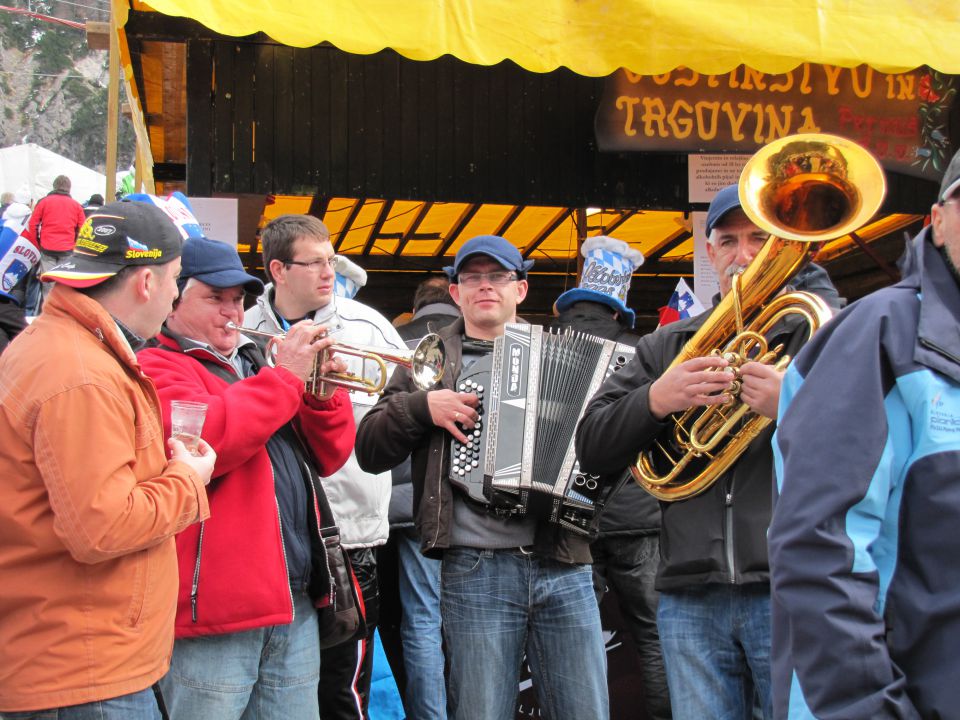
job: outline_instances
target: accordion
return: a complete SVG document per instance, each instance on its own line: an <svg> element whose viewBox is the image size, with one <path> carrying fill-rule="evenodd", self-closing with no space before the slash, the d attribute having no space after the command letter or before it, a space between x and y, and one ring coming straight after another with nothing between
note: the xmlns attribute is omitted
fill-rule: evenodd
<svg viewBox="0 0 960 720"><path fill-rule="evenodd" d="M635 353L633 347L579 332L550 332L537 325L507 324L504 335L496 340L492 353L473 364L458 378L457 391L477 393L480 418L473 431L466 431L468 443L451 442L450 481L472 501L483 504L488 511L501 516L533 514L581 535L592 535L605 502L618 484L601 483L599 477L581 472L575 455L574 432L587 404L605 378L625 365Z"/></svg>

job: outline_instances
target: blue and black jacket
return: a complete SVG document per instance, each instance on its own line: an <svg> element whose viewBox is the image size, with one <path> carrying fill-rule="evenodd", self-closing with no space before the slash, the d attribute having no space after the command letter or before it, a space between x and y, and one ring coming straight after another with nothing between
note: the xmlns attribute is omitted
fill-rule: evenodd
<svg viewBox="0 0 960 720"><path fill-rule="evenodd" d="M781 391L780 416L774 442L778 495L769 535L773 600L772 677L776 718L958 718L960 703L957 657L960 646L960 288L939 250L931 244L929 227L911 243L905 260L903 281L857 302L819 332L790 366Z"/></svg>

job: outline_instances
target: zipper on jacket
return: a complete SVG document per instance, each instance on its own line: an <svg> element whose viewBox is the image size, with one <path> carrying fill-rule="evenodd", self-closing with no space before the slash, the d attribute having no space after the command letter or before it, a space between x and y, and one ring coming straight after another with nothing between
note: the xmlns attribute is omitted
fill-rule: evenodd
<svg viewBox="0 0 960 720"><path fill-rule="evenodd" d="M327 572L329 586L327 591L330 604L335 607L335 593L336 585L332 575L328 557L326 550L326 538L324 537L320 511L316 489L313 483L313 475L308 465L304 463L310 479L310 495L313 503L314 511L314 519L316 523L318 534L323 550L323 558Z"/></svg>
<svg viewBox="0 0 960 720"><path fill-rule="evenodd" d="M205 525L205 521L201 521L198 541L196 561L192 580L190 600L191 608L191 616L193 624L198 622L197 607L198 597L199 577L202 553L202 544Z"/></svg>
<svg viewBox="0 0 960 720"><path fill-rule="evenodd" d="M295 608L293 594L290 585L289 570L286 559L285 544L283 538L282 525L282 521L278 502L276 498L276 493L274 493L275 505L278 521L278 528L280 532L281 548L284 568L285 572L284 574L287 579L286 585L291 604L291 625L295 618ZM275 484L275 475L271 465L271 474Z"/></svg>
<svg viewBox="0 0 960 720"><path fill-rule="evenodd" d="M736 584L736 572L734 555L733 530L734 526L733 521L733 510L732 479L731 484L726 490L724 501L725 507L724 513L725 515L725 552L728 565L729 575L729 580L731 584Z"/></svg>
<svg viewBox="0 0 960 720"><path fill-rule="evenodd" d="M920 343L924 346L938 353L951 360L960 366L960 358L939 346L923 338L920 338Z"/></svg>
<svg viewBox="0 0 960 720"><path fill-rule="evenodd" d="M314 513L314 519L316 523L318 535L323 549L323 558L327 572L328 582L328 597L330 604L335 607L336 591L336 582L331 571L329 558L326 551L327 545L323 524L317 491L313 480L320 484L319 467L315 471L310 468L309 463L304 460L303 463L307 473L310 489L309 493L313 503ZM292 426L294 435L300 443L303 450L308 456L312 456L305 439L296 425ZM336 525L336 520L332 515L332 508L330 508L330 519L331 525ZM337 536L339 539L339 528L337 528Z"/></svg>
<svg viewBox="0 0 960 720"><path fill-rule="evenodd" d="M431 548L435 548L438 542L440 525L441 511L442 513L441 490L442 482L445 465L444 463L445 451L448 441L444 435L440 450L440 463L439 467L440 471L437 476L436 497L437 512L436 521L436 527L435 534Z"/></svg>

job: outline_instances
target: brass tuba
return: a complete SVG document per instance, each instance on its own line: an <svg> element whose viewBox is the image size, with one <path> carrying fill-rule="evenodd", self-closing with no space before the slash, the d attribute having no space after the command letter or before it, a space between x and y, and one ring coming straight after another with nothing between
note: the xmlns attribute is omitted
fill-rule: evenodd
<svg viewBox="0 0 960 720"><path fill-rule="evenodd" d="M765 337L780 320L793 314L802 317L811 335L832 316L829 307L817 296L803 291L777 295L787 282L812 259L822 242L846 235L864 225L880 207L885 191L884 173L876 159L861 146L845 138L823 134L785 136L758 150L744 167L739 182L740 205L749 219L771 236L742 274L734 277L731 291L723 298L706 323L688 341L667 370L687 360L712 354L725 356L735 376L728 403L691 409L671 416L672 428L669 441L658 439L652 448L642 452L630 470L638 484L661 501L685 500L706 490L735 463L756 436L770 423L770 419L754 413L739 398L739 366L753 360L785 368L791 357L779 356L783 346L769 348Z"/></svg>

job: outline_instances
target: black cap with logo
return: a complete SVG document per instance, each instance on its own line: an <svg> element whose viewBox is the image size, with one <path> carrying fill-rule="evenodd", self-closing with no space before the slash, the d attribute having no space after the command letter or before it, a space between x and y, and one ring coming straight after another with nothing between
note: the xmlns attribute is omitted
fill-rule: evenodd
<svg viewBox="0 0 960 720"><path fill-rule="evenodd" d="M133 265L160 265L168 263L181 255L183 240L175 224L162 210L151 204L133 201L121 201L105 205L87 218L81 227L72 253L60 263L40 276L43 281L51 280L74 287L81 288L94 286L113 276L125 267Z"/></svg>

